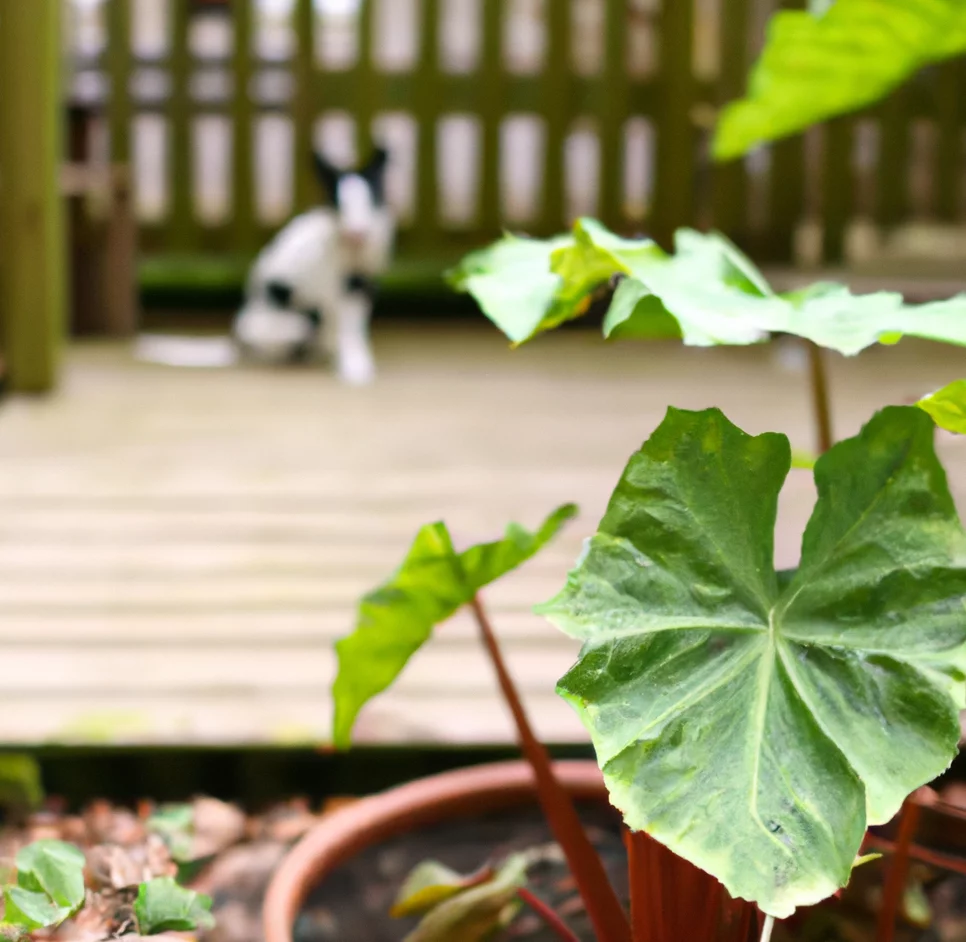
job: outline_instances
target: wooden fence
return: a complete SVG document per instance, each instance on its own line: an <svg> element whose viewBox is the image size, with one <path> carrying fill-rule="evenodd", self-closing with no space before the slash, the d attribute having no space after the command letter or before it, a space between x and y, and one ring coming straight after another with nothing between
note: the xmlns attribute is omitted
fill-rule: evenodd
<svg viewBox="0 0 966 942"><path fill-rule="evenodd" d="M876 110L838 121L724 167L711 167L706 154L716 108L741 92L775 0L289 0L102 0L103 37L75 46L74 98L87 102L95 129L103 117L103 144L113 161L133 161L142 215L143 247L149 257L248 257L285 217L319 199L307 154L314 143L346 155L365 152L374 132L389 142L394 158L391 190L403 217L402 255L444 261L508 227L541 235L560 230L577 213L593 213L621 232L648 232L665 241L680 224L720 228L765 261L791 261L796 231L806 219L819 224L826 261L840 259L852 222L891 227L915 217L957 221L963 218L964 65L961 61L930 71ZM138 40L135 18L153 5L164 23L164 41Z"/></svg>

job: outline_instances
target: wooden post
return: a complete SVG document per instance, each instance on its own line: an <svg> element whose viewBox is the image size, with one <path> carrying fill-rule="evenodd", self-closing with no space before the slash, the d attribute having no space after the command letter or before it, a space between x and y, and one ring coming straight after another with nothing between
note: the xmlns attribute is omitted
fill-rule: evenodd
<svg viewBox="0 0 966 942"><path fill-rule="evenodd" d="M60 189L63 131L60 30L61 0L0 0L0 351L5 361L10 389L33 392L46 391L55 385L59 350L65 327L66 268L63 209Z"/></svg>

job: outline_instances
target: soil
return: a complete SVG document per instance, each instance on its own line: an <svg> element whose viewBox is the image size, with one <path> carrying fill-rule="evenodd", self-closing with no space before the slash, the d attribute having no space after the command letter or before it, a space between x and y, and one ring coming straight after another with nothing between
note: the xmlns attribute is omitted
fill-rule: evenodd
<svg viewBox="0 0 966 942"><path fill-rule="evenodd" d="M460 873L472 873L488 862L499 862L511 853L553 844L550 833L537 808L504 811L474 819L449 822L392 839L357 856L332 874L310 898L296 925L295 942L400 942L417 923L417 919L392 919L388 913L404 879L417 864L430 859L439 861ZM561 913L582 942L594 942L595 938L564 862L550 859L531 871L530 889ZM622 899L627 900L626 861L618 817L610 809L593 804L580 806L579 811ZM494 942L508 940L531 942L557 942L557 937L533 914L525 909Z"/></svg>

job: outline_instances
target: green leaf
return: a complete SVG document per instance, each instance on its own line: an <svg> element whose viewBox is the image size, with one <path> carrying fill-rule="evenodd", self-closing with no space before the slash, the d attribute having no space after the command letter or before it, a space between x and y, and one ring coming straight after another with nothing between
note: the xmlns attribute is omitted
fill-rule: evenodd
<svg viewBox="0 0 966 942"><path fill-rule="evenodd" d="M881 292L865 295L854 295L844 286L833 284L816 284L806 291L783 296L790 304L765 326L771 331L790 333L809 340L823 347L851 356L876 343L895 344L905 335L957 345L966 345L966 295L960 294L944 301L908 306L899 293Z"/></svg>
<svg viewBox="0 0 966 942"><path fill-rule="evenodd" d="M675 254L661 259L644 256L622 247L609 249L613 271L627 274L622 295L614 298L604 324L605 336L635 337L640 333L647 335L647 321L654 316L655 301L677 321L684 342L689 345L748 344L767 340L769 322L778 317L788 304L774 295L759 271L742 253L722 236L714 233L706 235L682 228L675 235Z"/></svg>
<svg viewBox="0 0 966 942"><path fill-rule="evenodd" d="M665 258L665 253L651 240L624 241L593 220L583 219L572 232L546 241L508 236L487 248L470 254L448 276L453 287L471 294L489 319L516 345L587 313L596 292L605 287L612 275L624 272L622 263L615 264L611 250L619 249L637 260ZM635 335L651 337L677 336L676 323L657 304L646 318L640 314L635 322Z"/></svg>
<svg viewBox="0 0 966 942"><path fill-rule="evenodd" d="M160 836L164 841L174 860L180 863L190 861L193 847L194 819L194 808L192 804L170 804L161 807L151 814L146 823L148 830Z"/></svg>
<svg viewBox="0 0 966 942"><path fill-rule="evenodd" d="M946 430L959 434L966 434L966 380L957 380L920 400L917 405L931 416L936 425Z"/></svg>
<svg viewBox="0 0 966 942"><path fill-rule="evenodd" d="M779 492L790 468L790 446L783 435L748 436L717 411L671 411L649 440L631 457L600 525L560 595L541 609L561 629L585 643L578 662L560 682L559 692L574 705L593 738L612 800L631 828L645 831L722 881L732 895L755 901L776 918L824 898L846 883L867 825L890 820L909 792L944 771L956 753L966 665L966 540L932 445L932 422L916 407L890 407L874 417L858 436L837 444L815 463L818 500L805 533L799 570L777 575L773 565L773 536Z"/></svg>
<svg viewBox="0 0 966 942"><path fill-rule="evenodd" d="M535 555L578 510L570 503L555 510L534 534L511 522L501 540L475 546L457 555L445 524L439 522L422 527L401 566L388 581L361 599L355 631L335 644L340 668L333 686L334 712L333 739L337 748L348 748L355 719L365 703L391 685L417 650L428 640L434 628L470 601L477 592Z"/></svg>
<svg viewBox="0 0 966 942"><path fill-rule="evenodd" d="M143 935L152 935L164 932L182 932L213 928L215 921L210 911L212 902L209 897L180 886L171 877L160 877L141 884L134 905L134 911L139 931Z"/></svg>
<svg viewBox="0 0 966 942"><path fill-rule="evenodd" d="M56 906L66 908L70 914L82 906L85 900L84 874L85 860L84 854L75 846L58 840L40 840L23 847L16 855L19 886L24 889L45 894Z"/></svg>
<svg viewBox="0 0 966 942"><path fill-rule="evenodd" d="M766 340L772 333L792 334L850 357L877 343L894 343L906 335L966 346L966 295L921 305L906 305L899 293L884 292L855 296L846 286L821 282L802 290L776 295L753 264L722 236L683 229L676 234L676 254L656 264L653 260L643 264L631 254L613 250L613 272L630 272L612 301L604 325L605 336L629 338L638 334L637 325L653 316L655 300L678 322L684 343L697 346L748 344Z"/></svg>
<svg viewBox="0 0 966 942"><path fill-rule="evenodd" d="M770 21L765 48L751 75L747 97L725 107L712 145L717 160L736 158L761 144L790 135L831 117L857 110L880 100L924 66L966 52L966 10L960 0L838 0L823 10L777 12Z"/></svg>
<svg viewBox="0 0 966 942"><path fill-rule="evenodd" d="M489 247L469 255L454 269L447 274L449 282L458 289L472 294L484 313L516 344L533 335L543 320L553 317L554 298L559 286L559 279L551 270L550 260L555 249L572 243L571 237L566 235L547 240L530 239L507 235L502 240Z"/></svg>
<svg viewBox="0 0 966 942"><path fill-rule="evenodd" d="M577 515L578 509L575 504L566 504L559 507L548 516L537 531L532 532L513 522L507 526L503 537L496 541L475 545L459 554L459 567L462 572L465 588L469 593L467 602L480 590L518 567L535 555L556 536L565 524Z"/></svg>
<svg viewBox="0 0 966 942"><path fill-rule="evenodd" d="M3 890L5 907L4 916L5 922L28 931L36 929L57 926L72 914L70 907L59 906L44 892L27 890L19 886L5 886Z"/></svg>
<svg viewBox="0 0 966 942"><path fill-rule="evenodd" d="M406 879L397 896L390 913L395 918L403 918L407 916L424 913L463 891L482 882L476 874L465 876L434 860L423 862L416 866Z"/></svg>
<svg viewBox="0 0 966 942"><path fill-rule="evenodd" d="M775 293L754 264L723 236L682 229L675 235L675 255L668 256L649 240L622 240L591 220L576 222L571 242L552 251L530 256L529 266L543 266L549 256L557 281L555 291L544 295L542 315L527 314L526 333L517 320L518 308L512 286L522 279L522 260L504 270L494 261L486 278L506 281L506 291L498 302L494 293L479 301L488 306L489 315L516 343L585 312L592 298L618 278L604 321L604 336L616 338L655 337L655 324L670 320L686 345L742 345L765 341L774 333L788 333L849 356L877 343L895 343L905 335L966 346L966 295L921 305L906 305L898 293L882 292L857 296L840 284L822 283L781 295Z"/></svg>
<svg viewBox="0 0 966 942"><path fill-rule="evenodd" d="M520 854L509 857L490 880L450 896L429 911L415 930L406 936L405 942L480 942L491 937L496 930L507 925L518 909L517 891L526 884L528 856Z"/></svg>

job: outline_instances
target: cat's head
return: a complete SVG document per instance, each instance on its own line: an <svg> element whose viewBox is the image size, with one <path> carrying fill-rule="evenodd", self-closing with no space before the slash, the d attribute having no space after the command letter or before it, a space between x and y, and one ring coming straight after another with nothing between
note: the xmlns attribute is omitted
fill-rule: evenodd
<svg viewBox="0 0 966 942"><path fill-rule="evenodd" d="M390 155L385 148L377 146L366 163L357 169L347 169L336 166L320 153L313 153L315 169L330 204L337 213L341 236L349 242L364 243L368 237L378 213L386 204L385 177Z"/></svg>

